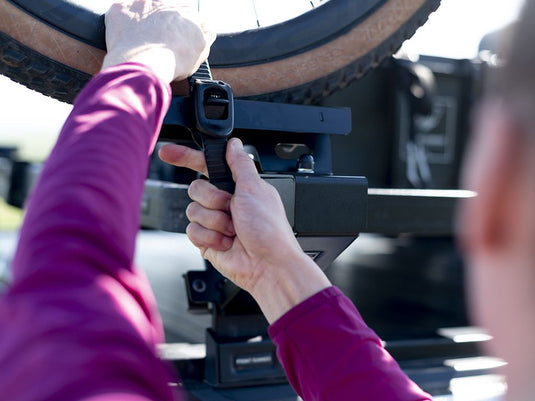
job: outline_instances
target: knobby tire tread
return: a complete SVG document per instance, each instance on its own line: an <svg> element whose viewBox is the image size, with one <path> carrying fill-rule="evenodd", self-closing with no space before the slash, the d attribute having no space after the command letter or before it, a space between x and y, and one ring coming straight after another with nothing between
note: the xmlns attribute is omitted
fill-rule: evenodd
<svg viewBox="0 0 535 401"><path fill-rule="evenodd" d="M17 82L33 90L67 103L73 103L74 99L87 82L91 79L91 75L69 67L47 57L20 43L2 32L0 32L0 74L5 75Z"/></svg>
<svg viewBox="0 0 535 401"><path fill-rule="evenodd" d="M374 51L364 55L345 67L314 81L298 86L275 92L248 97L244 97L254 100L288 103L305 104L314 104L337 91L346 87L356 80L360 79L370 71L378 66L386 59L390 57L397 52L405 40L413 36L417 29L425 23L429 15L438 8L439 3L428 4L423 8L409 20L393 35L379 46L374 49Z"/></svg>
<svg viewBox="0 0 535 401"><path fill-rule="evenodd" d="M360 78L398 50L404 40L412 36L417 29L427 20L429 14L438 8L440 0L429 0L418 10L396 31L372 50L340 69L313 81L273 92L250 96L241 96L246 98L267 101L308 104L315 103L339 89L345 87L355 80ZM19 42L8 35L0 31L0 73L31 89L64 102L72 103L79 92L90 79L91 75L61 63L50 58Z"/></svg>

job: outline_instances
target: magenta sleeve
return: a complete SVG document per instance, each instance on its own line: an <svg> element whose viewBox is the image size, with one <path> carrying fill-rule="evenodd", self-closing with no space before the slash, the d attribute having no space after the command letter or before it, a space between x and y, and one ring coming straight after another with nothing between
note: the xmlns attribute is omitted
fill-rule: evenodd
<svg viewBox="0 0 535 401"><path fill-rule="evenodd" d="M173 372L156 357L155 345L163 340L163 332L151 290L145 278L133 266L135 240L139 225L140 205L149 156L152 151L171 97L170 86L161 82L147 67L131 63L109 68L93 78L78 96L30 199L13 263L13 285L0 301L0 366L4 367L0 376L0 398L12 400L114 400L129 401L177 399L167 384L175 378Z"/></svg>
<svg viewBox="0 0 535 401"><path fill-rule="evenodd" d="M365 323L352 302L335 287L330 287L320 292L293 308L270 326L269 333L277 347L277 355L285 370L289 380L296 391L304 400L311 401L317 400L328 401L352 400L373 401L382 400L397 401L414 401L431 400L430 396L424 392L402 372L399 366L383 347L379 338Z"/></svg>

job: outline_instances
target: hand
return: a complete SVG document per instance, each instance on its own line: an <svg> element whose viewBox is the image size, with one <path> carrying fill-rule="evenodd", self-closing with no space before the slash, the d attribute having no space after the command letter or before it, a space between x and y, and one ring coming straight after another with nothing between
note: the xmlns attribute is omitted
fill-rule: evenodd
<svg viewBox="0 0 535 401"><path fill-rule="evenodd" d="M191 222L187 229L187 233L190 239L201 251L203 257L210 261L222 274L239 286L252 294L259 304L269 321L273 321L292 307L330 284L319 267L302 251L287 220L283 205L278 193L275 189L260 178L252 161L244 151L240 140L232 138L227 148L227 161L232 172L236 187L234 195L218 189L206 180L196 180L189 186L189 194L193 202L188 207L186 213ZM183 146L175 145L166 145L160 149L160 159L175 165L192 169L206 175L206 167L203 153Z"/></svg>
<svg viewBox="0 0 535 401"><path fill-rule="evenodd" d="M136 62L144 64L151 68L164 82L170 82L176 79L183 79L189 76L197 70L201 63L207 59L210 47L215 39L215 34L210 31L200 22L198 14L185 5L187 1L181 0L139 0L125 1L113 4L105 16L107 53L104 59L102 69L126 62Z"/></svg>

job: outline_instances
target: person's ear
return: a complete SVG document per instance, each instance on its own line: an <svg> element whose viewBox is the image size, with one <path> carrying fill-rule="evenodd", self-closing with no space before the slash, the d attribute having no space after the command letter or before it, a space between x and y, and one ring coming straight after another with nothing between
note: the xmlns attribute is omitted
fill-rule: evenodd
<svg viewBox="0 0 535 401"><path fill-rule="evenodd" d="M466 253L474 255L484 251L487 255L503 248L512 237L510 232L513 221L510 215L515 213L515 199L518 186L517 179L517 174L521 156L519 138L516 125L502 106L498 103L485 104L477 117L476 126L470 149L466 156L463 178L463 186L476 192L477 196L463 202L458 215L458 224L460 243Z"/></svg>

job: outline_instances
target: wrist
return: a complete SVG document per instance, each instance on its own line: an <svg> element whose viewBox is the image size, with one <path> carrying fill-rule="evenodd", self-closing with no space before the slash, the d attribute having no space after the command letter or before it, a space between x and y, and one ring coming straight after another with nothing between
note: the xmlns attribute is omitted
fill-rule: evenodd
<svg viewBox="0 0 535 401"><path fill-rule="evenodd" d="M330 282L318 265L308 256L301 251L285 259L284 263L275 265L271 263L262 266L263 273L250 292L257 302L269 323L272 323L295 306L324 289L331 286Z"/></svg>
<svg viewBox="0 0 535 401"><path fill-rule="evenodd" d="M138 47L140 48L120 50L122 49L116 49L106 55L103 61L102 69L121 64L130 62L144 65L152 71L162 82L169 83L173 81L176 67L174 53L169 49L165 48L149 47L148 48Z"/></svg>

